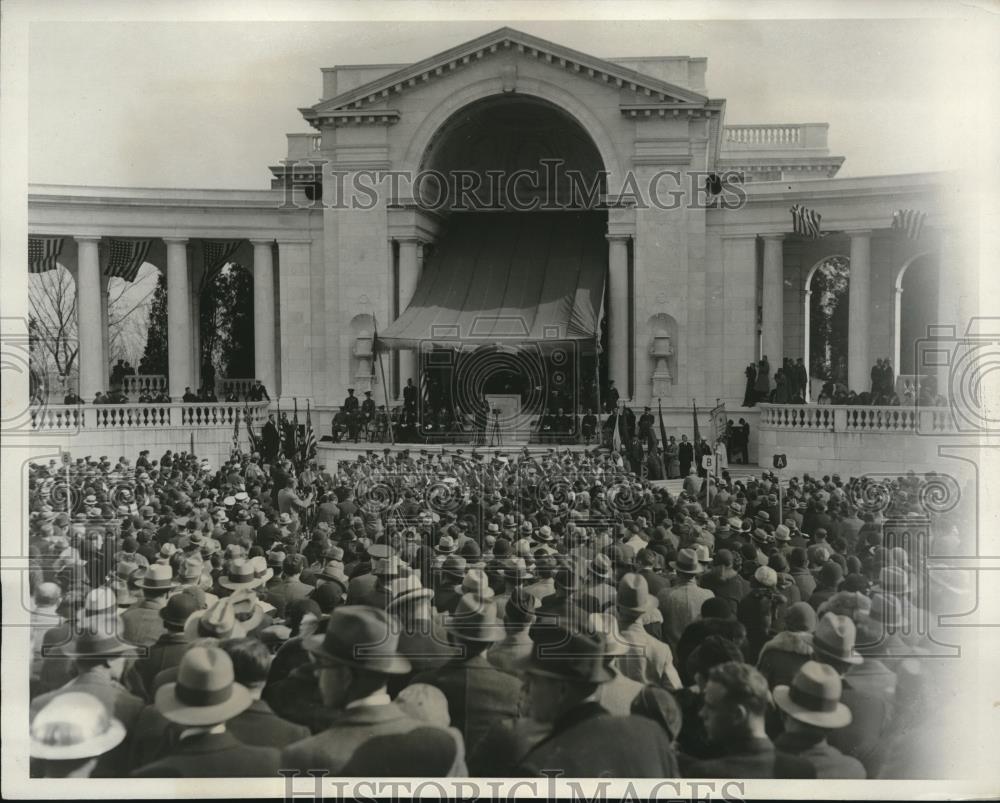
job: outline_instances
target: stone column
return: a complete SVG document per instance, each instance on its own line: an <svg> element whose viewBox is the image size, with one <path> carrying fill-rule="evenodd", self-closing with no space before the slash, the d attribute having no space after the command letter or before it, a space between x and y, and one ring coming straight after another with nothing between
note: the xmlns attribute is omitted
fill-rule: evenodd
<svg viewBox="0 0 1000 803"><path fill-rule="evenodd" d="M192 385L195 389L200 388L202 383L201 370L200 337L200 290L197 284L192 280L191 289L191 305L190 309L191 331L191 363Z"/></svg>
<svg viewBox="0 0 1000 803"><path fill-rule="evenodd" d="M265 386L272 399L276 399L278 392L276 385L275 360L275 314L274 291L273 240L251 240L253 248L253 298L255 362L254 367L255 378L259 379Z"/></svg>
<svg viewBox="0 0 1000 803"><path fill-rule="evenodd" d="M851 239L850 252L848 353L848 388L859 393L870 390L871 363L870 342L871 298L871 268L870 264L871 230L849 232Z"/></svg>
<svg viewBox="0 0 1000 803"><path fill-rule="evenodd" d="M188 257L188 238L164 238L167 255L167 293L169 394L172 400L179 401L183 396L185 388L192 385L191 360L190 296Z"/></svg>
<svg viewBox="0 0 1000 803"><path fill-rule="evenodd" d="M763 321L762 344L762 354L767 356L770 368L769 380L773 383L774 373L783 366L783 298L784 278L783 255L783 235L763 235L764 245L762 287L762 313Z"/></svg>
<svg viewBox="0 0 1000 803"><path fill-rule="evenodd" d="M110 346L109 289L110 277L102 274L100 278L101 327L102 341L102 354L101 358L102 374L102 383L104 388L110 389Z"/></svg>
<svg viewBox="0 0 1000 803"><path fill-rule="evenodd" d="M398 307L401 316L412 300L419 279L420 269L420 251L423 245L417 238L404 238L398 240L399 248L398 277ZM411 349L399 350L399 375L400 397L408 379L413 379L415 385L419 386L417 352Z"/></svg>
<svg viewBox="0 0 1000 803"><path fill-rule="evenodd" d="M609 247L609 288L608 297L609 331L609 378L613 380L622 400L630 399L629 378L629 307L628 278L628 236L608 235Z"/></svg>
<svg viewBox="0 0 1000 803"><path fill-rule="evenodd" d="M102 283L100 272L98 248L100 236L77 236L78 254L77 289L79 356L79 395L85 402L90 403L98 391L107 390L103 383L102 354L103 350L101 329L102 317L100 296Z"/></svg>

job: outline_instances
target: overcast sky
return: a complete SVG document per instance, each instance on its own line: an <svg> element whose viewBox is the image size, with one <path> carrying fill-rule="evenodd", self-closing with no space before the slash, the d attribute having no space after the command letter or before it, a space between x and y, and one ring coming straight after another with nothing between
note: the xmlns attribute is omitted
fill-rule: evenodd
<svg viewBox="0 0 1000 803"><path fill-rule="evenodd" d="M321 93L320 67L342 64L416 61L505 24L490 21L449 23L35 23L31 25L29 74L30 180L37 183L262 189L269 186L268 166L285 156L285 133L309 131L296 108L316 103ZM985 76L969 53L977 32L960 20L768 21L714 22L546 22L509 20L506 24L597 56L691 55L708 57L708 94L727 100L726 123L830 122L830 152L848 157L840 176L874 175L958 168L960 159L976 151L967 139L978 131L993 131L982 104Z"/></svg>

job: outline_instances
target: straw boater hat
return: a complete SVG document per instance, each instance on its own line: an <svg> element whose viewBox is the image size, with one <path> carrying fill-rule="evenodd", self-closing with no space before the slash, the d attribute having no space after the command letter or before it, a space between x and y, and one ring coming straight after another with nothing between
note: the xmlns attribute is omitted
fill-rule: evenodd
<svg viewBox="0 0 1000 803"><path fill-rule="evenodd" d="M122 722L112 716L101 700L91 694L77 691L67 691L57 695L36 713L30 723L30 754L32 758L58 761L91 758L107 753L121 743L126 738L126 729Z"/></svg>
<svg viewBox="0 0 1000 803"><path fill-rule="evenodd" d="M840 729L852 722L852 711L840 701L842 692L842 681L836 670L831 666L814 661L807 661L794 676L791 686L777 685L772 692L775 704L790 717L805 724L824 729Z"/></svg>
<svg viewBox="0 0 1000 803"><path fill-rule="evenodd" d="M184 653L178 669L176 682L164 684L155 693L155 706L164 717L171 721L184 726L213 726L233 718L249 708L253 700L247 689L241 684L235 682L233 664L228 654L217 647L192 646Z"/></svg>

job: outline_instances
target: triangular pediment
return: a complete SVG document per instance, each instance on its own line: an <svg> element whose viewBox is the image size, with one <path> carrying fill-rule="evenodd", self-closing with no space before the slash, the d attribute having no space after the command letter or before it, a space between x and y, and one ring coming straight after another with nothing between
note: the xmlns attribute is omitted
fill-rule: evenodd
<svg viewBox="0 0 1000 803"><path fill-rule="evenodd" d="M315 125L322 120L357 114L386 114L385 110L371 108L391 97L409 91L437 78L460 70L465 66L501 53L514 51L545 62L616 89L625 89L643 98L644 104L665 104L687 109L702 108L713 103L706 96L616 64L510 28L504 27L415 63L408 65L358 87L300 110L305 118Z"/></svg>

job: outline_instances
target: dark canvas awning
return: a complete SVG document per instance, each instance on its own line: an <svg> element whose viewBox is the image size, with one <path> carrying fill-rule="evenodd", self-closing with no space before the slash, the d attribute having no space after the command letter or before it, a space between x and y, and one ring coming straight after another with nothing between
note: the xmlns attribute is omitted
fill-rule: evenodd
<svg viewBox="0 0 1000 803"><path fill-rule="evenodd" d="M424 268L410 305L399 318L378 335L383 347L413 349L427 343L450 348L472 348L482 345L564 339L594 342L598 329L607 262L605 214L598 212L568 212L494 213L460 213L453 216L446 231Z"/></svg>

